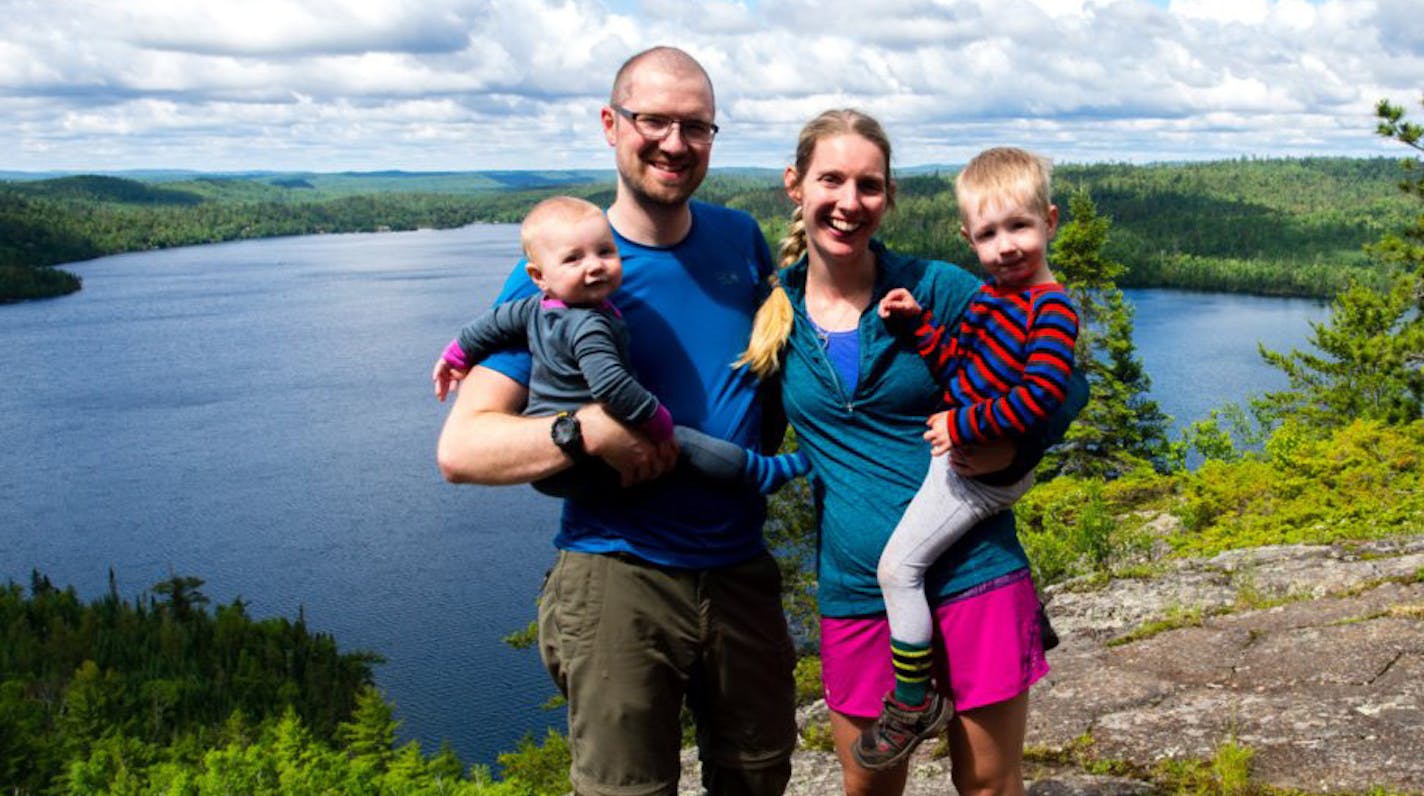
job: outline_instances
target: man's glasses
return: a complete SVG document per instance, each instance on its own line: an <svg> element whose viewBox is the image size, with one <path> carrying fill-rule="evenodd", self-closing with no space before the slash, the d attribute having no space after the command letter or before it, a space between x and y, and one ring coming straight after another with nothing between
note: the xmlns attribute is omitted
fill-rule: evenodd
<svg viewBox="0 0 1424 796"><path fill-rule="evenodd" d="M659 141L670 135L674 127L679 130L684 141L693 145L705 145L711 143L719 129L717 125L697 120L677 119L662 115L634 112L618 105L610 105L615 112L631 121L639 134L650 140Z"/></svg>

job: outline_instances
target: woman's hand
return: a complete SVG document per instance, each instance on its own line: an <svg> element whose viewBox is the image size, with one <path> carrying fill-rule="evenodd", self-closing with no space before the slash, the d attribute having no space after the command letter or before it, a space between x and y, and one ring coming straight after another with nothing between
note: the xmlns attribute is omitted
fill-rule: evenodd
<svg viewBox="0 0 1424 796"><path fill-rule="evenodd" d="M1013 463L1016 451L1016 443L1010 438L1000 438L991 441L956 447L949 451L949 465L957 474L967 477L980 476L1000 471L1008 467Z"/></svg>

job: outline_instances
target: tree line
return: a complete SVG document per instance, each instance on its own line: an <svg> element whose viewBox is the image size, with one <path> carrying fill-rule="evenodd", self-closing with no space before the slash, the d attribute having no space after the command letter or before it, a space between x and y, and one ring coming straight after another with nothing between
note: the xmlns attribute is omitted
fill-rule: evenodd
<svg viewBox="0 0 1424 796"><path fill-rule="evenodd" d="M1330 298L1353 279L1381 284L1389 278L1388 266L1367 254L1361 245L1408 222L1409 204L1395 189L1397 163L1390 159L1309 158L1305 159L1248 159L1205 163L1061 165L1056 174L1060 197L1085 190L1115 227L1106 254L1125 266L1118 283L1125 287L1162 287ZM52 266L120 252L281 235L455 227L474 222L517 222L532 204L554 192L573 193L605 204L612 199L612 182L560 183L551 176L539 190L492 188L478 173L466 176L474 185L462 192L457 177L393 174L378 180L323 181L320 177L203 178L157 183L92 175L0 184L0 301L29 298L77 289L78 281L53 275ZM900 176L896 210L887 217L881 234L892 248L973 266L974 259L958 234L951 170ZM759 219L770 238L779 237L791 208L776 179L767 173L730 173L709 178L699 197L746 210Z"/></svg>

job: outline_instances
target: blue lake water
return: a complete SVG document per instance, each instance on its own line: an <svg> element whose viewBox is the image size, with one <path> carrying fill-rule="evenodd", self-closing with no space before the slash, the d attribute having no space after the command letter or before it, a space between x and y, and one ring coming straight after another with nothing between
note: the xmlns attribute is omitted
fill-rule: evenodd
<svg viewBox="0 0 1424 796"><path fill-rule="evenodd" d="M439 477L432 452L445 409L430 396L429 365L456 328L494 296L518 254L517 227L487 224L454 230L270 239L111 257L71 266L85 281L84 291L61 299L0 307L0 578L26 583L33 568L89 598L102 594L112 567L123 595L133 597L171 574L198 575L215 603L242 596L255 616L304 614L313 629L334 634L344 649L367 649L386 656L375 675L403 721L402 734L432 751L446 739L467 762L490 762L527 732L562 726L562 715L539 710L552 691L533 650L512 651L499 640L532 619L538 585L550 561L558 504L526 487L453 487ZM1256 340L1284 349L1305 345L1309 321L1327 313L1316 301L1133 290L1138 348L1154 381L1154 397L1183 424L1224 402L1284 384L1256 355Z"/></svg>

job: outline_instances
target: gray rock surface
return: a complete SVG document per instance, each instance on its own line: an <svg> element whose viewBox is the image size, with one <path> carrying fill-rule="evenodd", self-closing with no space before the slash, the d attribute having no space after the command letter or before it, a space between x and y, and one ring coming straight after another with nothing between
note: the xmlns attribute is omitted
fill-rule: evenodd
<svg viewBox="0 0 1424 796"><path fill-rule="evenodd" d="M1399 540L1335 546L1279 546L1233 551L1205 560L1171 560L1153 577L1113 580L1098 588L1067 582L1049 590L1049 612L1064 643L1048 655L1053 671L1032 692L1028 746L1040 760L1085 744L1097 760L1115 761L1145 773L1166 759L1208 760L1228 740L1253 751L1251 783L1314 793L1384 791L1394 794L1424 794L1424 536ZM1032 796L1134 796L1158 791L1147 777L1092 776L1078 766L1033 762L1026 768ZM790 794L805 796L840 793L839 766L830 752L798 751ZM934 758L929 743L913 759L908 796L953 793L948 760ZM682 794L697 794L696 762L690 754ZM1150 634L1133 634L1145 624L1175 619L1171 628Z"/></svg>

